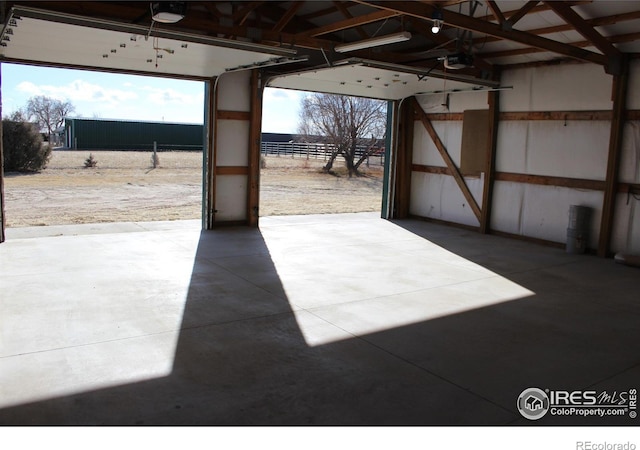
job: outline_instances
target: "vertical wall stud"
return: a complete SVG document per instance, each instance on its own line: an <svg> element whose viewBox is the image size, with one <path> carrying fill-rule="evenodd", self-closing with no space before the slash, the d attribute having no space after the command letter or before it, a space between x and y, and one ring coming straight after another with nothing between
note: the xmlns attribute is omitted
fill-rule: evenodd
<svg viewBox="0 0 640 450"><path fill-rule="evenodd" d="M394 199L395 209L394 219L403 219L409 216L412 162L413 150L413 141L415 114L414 109L414 99L412 96L402 103L399 114L399 126L397 156L396 167L396 186Z"/></svg>
<svg viewBox="0 0 640 450"><path fill-rule="evenodd" d="M217 79L213 78L207 82L205 123L206 129L206 154L202 157L206 165L204 168L204 177L203 190L205 190L204 206L205 210L204 218L205 222L205 229L212 229L214 224L215 204L215 157L216 113L216 93Z"/></svg>
<svg viewBox="0 0 640 450"><path fill-rule="evenodd" d="M391 177L390 177L392 165L391 160L392 151L392 146L396 140L395 131L395 111L397 102L393 101L387 101L387 111L386 134L385 140L384 163L383 185L383 189L381 207L381 218L388 219L392 217L390 201L390 192L394 190L391 188Z"/></svg>
<svg viewBox="0 0 640 450"><path fill-rule="evenodd" d="M608 256L611 237L612 225L615 212L615 205L618 183L619 165L623 139L623 129L624 127L629 65L627 59L623 60L621 74L613 76L613 111L610 132L609 148L603 205L599 240L597 252L598 256L603 257Z"/></svg>
<svg viewBox="0 0 640 450"><path fill-rule="evenodd" d="M488 152L486 160L485 178L484 180L482 204L480 223L480 232L484 234L490 232L491 226L491 215L493 191L495 172L495 167L497 147L499 119L499 91L492 91L488 93L489 115L489 143L487 149Z"/></svg>
<svg viewBox="0 0 640 450"><path fill-rule="evenodd" d="M261 143L262 100L262 94L261 77L259 71L254 69L251 75L250 127L249 135L248 182L248 202L247 221L249 226L257 227L259 219L259 203Z"/></svg>

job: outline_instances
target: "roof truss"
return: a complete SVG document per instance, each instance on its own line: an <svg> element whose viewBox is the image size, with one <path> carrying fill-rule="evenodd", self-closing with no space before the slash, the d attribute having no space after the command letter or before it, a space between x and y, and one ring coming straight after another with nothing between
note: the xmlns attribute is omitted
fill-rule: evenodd
<svg viewBox="0 0 640 450"><path fill-rule="evenodd" d="M407 64L427 71L438 64L443 54L462 51L474 54L474 67L457 72L483 80L492 79L495 65L512 65L526 57L536 61L571 59L601 65L608 74L619 74L623 53L618 47L632 48L632 57L640 54L640 28L640 2L625 2L624 8L608 14L609 8L603 5L624 2L586 1L521 1L519 5L501 0L463 1L459 0L439 1L304 1L188 1L187 17L178 23L159 27L209 37L231 39L296 50L309 56L308 62L298 64L294 69L298 70L324 64L329 66L344 56L332 51L337 44L356 41L396 31L410 31L414 36L409 43L353 52L347 56L395 64ZM5 11L17 5L122 22L126 24L147 26L151 24L149 1L75 1L6 1ZM444 33L431 34L432 16L437 10L443 14L445 26ZM556 22L549 27L546 21L536 21L537 15L555 13ZM583 39L565 40L559 34L577 32ZM597 11L596 15L584 16L582 7ZM482 12L475 17L475 9ZM282 73L290 69L278 68Z"/></svg>

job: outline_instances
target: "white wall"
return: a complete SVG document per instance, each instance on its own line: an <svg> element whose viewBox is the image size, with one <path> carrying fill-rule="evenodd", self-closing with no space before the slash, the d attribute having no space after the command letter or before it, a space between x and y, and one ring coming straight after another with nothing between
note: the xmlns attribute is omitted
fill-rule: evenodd
<svg viewBox="0 0 640 450"><path fill-rule="evenodd" d="M232 166L247 166L249 149L249 121L233 120L217 120L215 158L217 167ZM215 221L233 221L246 219L248 187L248 177L244 175L217 175L215 182L215 207L217 211L215 215ZM239 111L246 112L250 111L250 71L222 74L219 80L217 90L217 109L223 111Z"/></svg>
<svg viewBox="0 0 640 450"><path fill-rule="evenodd" d="M500 109L505 112L522 111L529 111L606 110L611 109L611 76L607 75L601 66L590 64L568 64L562 65L510 70L504 71L501 78L501 86L513 86L512 90L502 91Z"/></svg>
<svg viewBox="0 0 640 450"><path fill-rule="evenodd" d="M410 214L474 226L480 225L468 203L452 176L415 172L412 175L411 188ZM488 109L486 93L465 93L449 94L449 110L442 104L447 102L443 94L421 96L417 99L426 113L459 112L469 109ZM417 121L414 128L413 164L445 167L447 166L421 122ZM433 126L456 166L460 166L461 153L462 121L432 121ZM479 206L482 201L483 179L476 177L465 177L465 181Z"/></svg>
<svg viewBox="0 0 640 450"><path fill-rule="evenodd" d="M610 128L610 121L501 121L499 125L496 171L603 181L606 175ZM597 191L507 182L495 182L491 227L496 230L557 242L566 242L569 210L572 204L592 207L589 247L597 248L602 210L603 192ZM513 90L501 92L500 111L571 111L612 110L611 89L612 77L606 74L601 66L587 64L571 64L504 71L502 85L513 85Z"/></svg>
<svg viewBox="0 0 640 450"><path fill-rule="evenodd" d="M610 131L610 121L541 121L500 121L496 159L496 171L502 172L605 181ZM597 248L604 192L590 190L497 181L494 190L491 226L495 230L562 243L566 242L569 209L572 204L592 207L590 247ZM500 93L500 110L504 112L611 110L612 77L606 74L602 67L589 64L568 64L564 65L507 70L503 72L501 84L514 88ZM478 224L451 176L414 172L412 176L410 214L471 225ZM618 194L611 250L640 253L640 203L632 198L627 206L627 194ZM620 178L621 182L640 183L640 122L629 122L625 125ZM414 164L446 166L421 124L418 120L415 124L413 158ZM459 165L462 121L434 121L433 125L454 161ZM450 112L461 112L467 109L484 109L488 108L486 93L452 93L449 98ZM632 62L627 109L640 109L640 61ZM426 113L446 112L443 95L418 98ZM466 178L467 183L477 200L481 199L482 179Z"/></svg>

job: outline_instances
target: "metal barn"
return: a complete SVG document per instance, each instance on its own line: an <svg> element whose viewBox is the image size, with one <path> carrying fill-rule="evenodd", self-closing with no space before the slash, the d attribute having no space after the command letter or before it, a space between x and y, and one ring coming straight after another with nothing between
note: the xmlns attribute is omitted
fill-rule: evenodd
<svg viewBox="0 0 640 450"><path fill-rule="evenodd" d="M203 124L191 124L156 122L149 122L74 118L67 118L65 122L65 146L70 149L85 150L152 150L156 141L158 150L184 150L203 151Z"/></svg>

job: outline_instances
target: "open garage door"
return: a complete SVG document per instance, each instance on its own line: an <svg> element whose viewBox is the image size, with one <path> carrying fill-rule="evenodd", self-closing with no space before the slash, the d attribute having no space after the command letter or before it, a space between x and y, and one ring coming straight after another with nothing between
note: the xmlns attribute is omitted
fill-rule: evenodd
<svg viewBox="0 0 640 450"><path fill-rule="evenodd" d="M500 83L489 80L482 80L463 74L457 74L436 69L426 70L403 65L384 63L377 61L355 58L351 58L335 62L330 66L272 77L267 83L268 87L300 90L380 99L389 101L388 112L382 206L381 214L383 218L392 218L396 207L394 203L396 186L397 146L400 108L406 98L416 95L442 95L445 103L447 92L478 92L497 88Z"/></svg>
<svg viewBox="0 0 640 450"><path fill-rule="evenodd" d="M228 39L179 32L164 28L154 22L149 27L20 6L10 9L4 19L0 57L2 61L29 64L135 74L206 81L210 84L209 90L214 93L218 78L222 74L299 61L295 50L275 47ZM219 141L218 150L224 153L225 140L221 142L214 137L218 120L225 117L216 117L217 108L208 104L205 142L209 144L205 150L203 202L208 211L203 211L203 225L207 228L213 227L215 200L207 197L217 191L221 198L235 197L230 201L235 205L239 197L246 196L246 189L233 185L216 188L214 144ZM248 99L249 85L235 85L230 88L245 91L231 97ZM250 137L250 127L243 125L242 129L248 143ZM1 214L2 230L0 241L4 240L5 216ZM247 170L238 175L244 177L243 185L249 185ZM250 118L249 109L255 104L249 103L243 114ZM4 198L0 195L0 210L4 212ZM208 95L209 102L217 101L215 95ZM244 210L241 220L248 220L248 213ZM235 189L235 194L229 193L225 189ZM231 107L227 110L238 112L238 108ZM239 115L232 113L232 119L237 119ZM238 214L232 211L231 216L235 218Z"/></svg>

